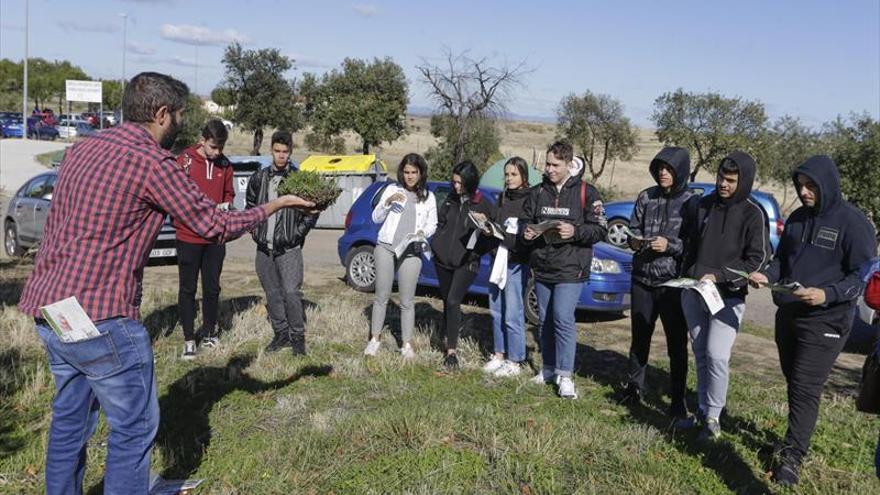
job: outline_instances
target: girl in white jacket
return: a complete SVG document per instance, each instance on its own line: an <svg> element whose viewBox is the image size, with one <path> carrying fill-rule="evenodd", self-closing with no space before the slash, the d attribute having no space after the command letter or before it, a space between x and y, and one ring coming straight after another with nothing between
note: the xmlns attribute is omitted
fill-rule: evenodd
<svg viewBox="0 0 880 495"><path fill-rule="evenodd" d="M422 262L421 255L429 250L427 240L437 228L437 210L434 195L426 189L427 175L427 163L421 155L410 153L402 159L397 172L397 183L387 186L372 213L372 221L382 224L374 254L376 272L375 285L375 297L372 309L371 328L371 338L363 354L374 357L380 346L380 335L384 325L387 304L396 273L400 298L402 346L400 352L405 359L412 358L414 354L411 343L415 320L414 297Z"/></svg>

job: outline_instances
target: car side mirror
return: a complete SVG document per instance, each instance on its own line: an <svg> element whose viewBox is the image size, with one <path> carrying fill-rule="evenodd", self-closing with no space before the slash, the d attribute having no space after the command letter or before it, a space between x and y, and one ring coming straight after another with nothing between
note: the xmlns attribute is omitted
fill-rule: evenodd
<svg viewBox="0 0 880 495"><path fill-rule="evenodd" d="M41 199L48 201L50 201L52 200L53 192L52 194L51 192L44 195L43 195Z"/></svg>

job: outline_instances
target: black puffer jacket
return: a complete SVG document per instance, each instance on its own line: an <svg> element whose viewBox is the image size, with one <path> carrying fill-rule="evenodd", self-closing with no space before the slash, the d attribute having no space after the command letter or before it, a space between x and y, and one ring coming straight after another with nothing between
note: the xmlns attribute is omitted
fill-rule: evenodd
<svg viewBox="0 0 880 495"><path fill-rule="evenodd" d="M720 197L717 191L701 198L696 195L689 204L696 204L691 217L686 220L688 235L684 270L690 277L698 279L707 274L714 274L721 296L745 298L748 280L731 272L727 268L749 273L763 269L770 260L771 250L769 242L768 223L763 209L749 197L756 173L756 165L754 159L744 152L734 151L721 161L730 160L736 163L739 171L738 186L733 195L726 199Z"/></svg>
<svg viewBox="0 0 880 495"><path fill-rule="evenodd" d="M275 213L276 218L273 241L273 250L274 254L280 254L289 249L302 246L306 236L317 221L319 214L310 215L294 208L283 208ZM276 172L273 165L257 171L250 177L246 192L246 208L251 208L268 202L268 192L270 177L277 175L286 177L291 173L296 173L295 169L288 167L282 172ZM260 250L268 251L268 246L266 239L267 222L262 222L251 233Z"/></svg>
<svg viewBox="0 0 880 495"><path fill-rule="evenodd" d="M532 188L523 188L514 190L506 190L500 193L494 221L503 227L505 222L509 218L515 218L520 221L525 219L524 212L524 206L526 201L531 193ZM509 250L508 262L512 263L527 264L529 260L527 249L517 242L518 234L505 233L505 238L503 241L493 238L492 239L495 248L502 244Z"/></svg>
<svg viewBox="0 0 880 495"><path fill-rule="evenodd" d="M489 238L478 232L476 244L473 249L467 249L467 245L477 226L467 217L470 211L482 213L489 218L493 218L495 213L493 203L478 190L472 199L462 202L460 196L452 192L448 195L438 210L438 221L437 230L430 240L431 249L435 264L450 269L454 269L467 265L471 271L478 272L480 257L493 247Z"/></svg>
<svg viewBox="0 0 880 495"><path fill-rule="evenodd" d="M589 277L592 258L592 245L605 239L607 231L602 203L598 191L591 185L585 184L583 202L581 195L583 181L578 177L570 177L559 190L546 176L542 183L534 188L524 206L524 221L520 226L519 241L530 249L529 263L537 281L551 283L570 283L586 281ZM544 236L528 241L523 236L526 223L539 223L548 220L559 220L570 223L575 227L574 238L558 243L547 243Z"/></svg>
<svg viewBox="0 0 880 495"><path fill-rule="evenodd" d="M797 175L805 175L819 187L818 202L814 207L801 206L790 215L786 222L777 256L767 269L766 273L771 282L798 282L807 287L821 288L825 291L826 302L819 306L808 306L793 296L777 293L773 294L774 302L779 306L800 312L813 314L852 310L865 285L859 276L861 267L873 257L876 249L874 229L863 213L841 197L840 179L837 167L829 156L820 155L812 157L799 166L793 173L796 191L798 187Z"/></svg>
<svg viewBox="0 0 880 495"><path fill-rule="evenodd" d="M662 236L668 240L668 246L666 252L658 253L645 244L634 253L632 278L648 286L656 286L680 276L681 262L684 252L684 244L681 234L685 206L693 194L688 188L688 177L690 173L690 164L688 151L684 148L668 147L660 151L650 163L649 170L655 181L659 183L659 169L664 164L672 167L674 178L673 185L668 192L658 185L643 190L639 195L629 223L629 228L634 234L647 238Z"/></svg>

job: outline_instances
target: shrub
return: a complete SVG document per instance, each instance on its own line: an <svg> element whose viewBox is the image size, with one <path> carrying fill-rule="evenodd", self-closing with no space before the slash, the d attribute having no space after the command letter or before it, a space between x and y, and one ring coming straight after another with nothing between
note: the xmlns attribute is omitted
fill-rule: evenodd
<svg viewBox="0 0 880 495"><path fill-rule="evenodd" d="M302 198L315 203L317 208L322 210L327 208L332 205L341 193L342 189L338 187L336 180L330 177L326 177L314 171L300 171L288 175L279 185L277 189L278 195L294 194Z"/></svg>

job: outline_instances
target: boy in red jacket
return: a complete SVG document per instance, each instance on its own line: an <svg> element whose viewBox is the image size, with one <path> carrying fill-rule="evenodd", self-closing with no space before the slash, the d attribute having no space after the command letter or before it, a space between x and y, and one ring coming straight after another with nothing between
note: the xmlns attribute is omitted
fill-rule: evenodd
<svg viewBox="0 0 880 495"><path fill-rule="evenodd" d="M195 296L199 272L202 280L202 293L203 325L198 335L203 346L212 347L216 345L216 325L220 288L219 281L225 254L225 245L212 243L200 237L185 226L175 220L179 278L178 312L185 339L182 359L193 359L196 353L197 343L194 325L196 307ZM182 152L178 157L178 163L200 190L216 203L218 209L229 210L234 197L232 166L222 152L228 137L228 131L220 119L212 119L205 124L200 141Z"/></svg>

